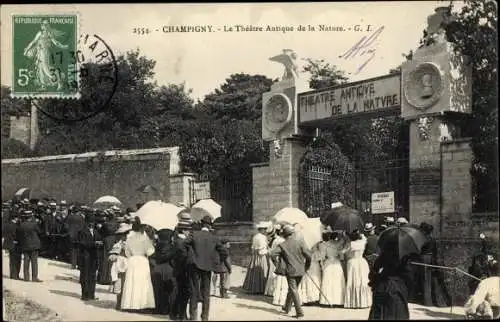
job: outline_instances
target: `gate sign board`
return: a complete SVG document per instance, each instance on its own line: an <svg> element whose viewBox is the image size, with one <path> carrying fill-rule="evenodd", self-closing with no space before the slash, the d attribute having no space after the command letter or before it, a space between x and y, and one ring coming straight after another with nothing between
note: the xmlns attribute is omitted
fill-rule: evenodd
<svg viewBox="0 0 500 322"><path fill-rule="evenodd" d="M204 182L195 182L193 187L194 191L194 200L206 199L211 198L210 189L210 183L211 182L208 181Z"/></svg>
<svg viewBox="0 0 500 322"><path fill-rule="evenodd" d="M313 126L325 124L325 121L347 117L367 115L374 116L379 116L393 114L400 114L401 98L401 86L400 81L401 77L399 73L397 74L391 74L358 82L350 83L324 89L302 93L298 95L298 99L299 125Z"/></svg>
<svg viewBox="0 0 500 322"><path fill-rule="evenodd" d="M371 210L372 214L380 214L391 213L395 212L394 191L388 192L372 193L371 198Z"/></svg>

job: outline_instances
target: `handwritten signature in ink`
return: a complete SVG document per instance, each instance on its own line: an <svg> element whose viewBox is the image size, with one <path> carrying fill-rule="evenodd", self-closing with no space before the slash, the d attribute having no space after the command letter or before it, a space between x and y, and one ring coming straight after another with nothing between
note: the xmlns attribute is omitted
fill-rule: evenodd
<svg viewBox="0 0 500 322"><path fill-rule="evenodd" d="M374 42L383 31L385 26L382 26L376 30L369 36L363 36L353 47L348 50L343 54L339 56L339 58L350 59L357 57L361 57L364 56L369 58L365 62L359 66L355 74L358 74L375 56L376 52L376 48L371 47Z"/></svg>

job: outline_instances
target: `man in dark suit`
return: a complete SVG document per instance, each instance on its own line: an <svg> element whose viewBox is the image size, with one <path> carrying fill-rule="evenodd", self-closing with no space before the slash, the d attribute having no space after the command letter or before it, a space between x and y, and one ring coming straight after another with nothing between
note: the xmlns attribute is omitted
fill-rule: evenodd
<svg viewBox="0 0 500 322"><path fill-rule="evenodd" d="M177 290L175 297L171 314L171 320L187 320L186 311L190 296L190 292L189 273L187 269L188 255L189 249L186 240L190 235L192 227L190 222L180 221L176 228L176 234L174 238L174 254L172 262L174 270L174 275L176 280Z"/></svg>
<svg viewBox="0 0 500 322"><path fill-rule="evenodd" d="M31 210L25 210L23 213L23 218L24 220L20 225L18 229L18 238L24 258L23 268L24 278L25 281L29 281L29 267L31 262L32 270L32 282L43 282L38 277L38 254L41 247L41 243L39 238L40 230L38 225L34 218Z"/></svg>
<svg viewBox="0 0 500 322"><path fill-rule="evenodd" d="M92 300L96 300L95 296L95 292L97 272L97 257L98 247L102 247L102 242L98 232L95 226L95 216L89 213L85 218L86 225L77 233L77 243L79 247L78 266L80 273L80 281L82 293L81 299L85 301Z"/></svg>
<svg viewBox="0 0 500 322"><path fill-rule="evenodd" d="M7 250L9 254L9 263L10 279L20 279L19 276L21 266L22 254L19 242L17 239L17 232L19 225L19 218L12 213L7 215L10 216L10 220L3 225L3 230L2 234L4 238L3 249Z"/></svg>
<svg viewBox="0 0 500 322"><path fill-rule="evenodd" d="M283 229L282 235L286 239L280 245L271 251L270 255L276 267L280 266L278 260L279 256L283 258L283 262L287 264L284 271L288 284L288 291L284 307L281 308L287 315L291 308L292 300L295 307L296 313L296 317L299 318L304 316L303 310L301 306L301 302L298 293L298 288L303 276L309 268L311 263L311 255L310 251L305 244L303 238L297 238L294 233L295 232L294 227L290 225L286 225Z"/></svg>
<svg viewBox="0 0 500 322"><path fill-rule="evenodd" d="M186 242L190 247L191 254L188 258L188 267L191 293L189 309L191 320L197 320L197 305L200 300L202 303L202 308L201 319L206 322L209 318L210 298L211 274L219 264L220 258L227 256L227 251L218 238L213 235L210 231L212 224L211 217L205 216L201 221L201 230L197 231L192 231L191 235L187 238Z"/></svg>
<svg viewBox="0 0 500 322"><path fill-rule="evenodd" d="M78 253L77 238L78 232L85 226L84 219L80 212L79 208L75 207L68 215L65 220L66 229L68 233L66 240L68 244L68 248L70 248L70 259L72 267L74 270L77 266Z"/></svg>

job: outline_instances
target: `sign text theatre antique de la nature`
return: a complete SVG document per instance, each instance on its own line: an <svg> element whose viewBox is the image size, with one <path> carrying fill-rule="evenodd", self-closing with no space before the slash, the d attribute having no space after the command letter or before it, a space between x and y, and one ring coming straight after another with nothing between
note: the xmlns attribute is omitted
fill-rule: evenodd
<svg viewBox="0 0 500 322"><path fill-rule="evenodd" d="M388 75L324 89L307 92L302 93L298 95L299 111L299 124L304 125L311 125L320 124L333 119L355 116L369 115L374 116L400 113L401 91L400 74L391 74Z"/></svg>

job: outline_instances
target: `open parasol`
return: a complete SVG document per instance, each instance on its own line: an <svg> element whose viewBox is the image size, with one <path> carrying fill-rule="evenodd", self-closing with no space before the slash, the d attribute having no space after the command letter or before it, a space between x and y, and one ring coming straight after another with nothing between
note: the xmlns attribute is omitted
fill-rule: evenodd
<svg viewBox="0 0 500 322"><path fill-rule="evenodd" d="M165 203L161 201L149 201L140 208L134 215L140 218L141 223L149 225L157 230L166 229L174 230L178 222L177 214L184 209L173 204L169 203Z"/></svg>
<svg viewBox="0 0 500 322"><path fill-rule="evenodd" d="M117 206L117 207L122 205L121 201L117 198L113 196L108 195L98 198L94 203L94 205L102 209L109 208L113 206Z"/></svg>
<svg viewBox="0 0 500 322"><path fill-rule="evenodd" d="M222 207L212 199L203 199L200 200L192 206L190 212L191 216L194 221L199 221L205 216L209 216L212 220L213 223L217 218L221 217L221 211Z"/></svg>
<svg viewBox="0 0 500 322"><path fill-rule="evenodd" d="M363 230L364 224L360 214L356 209L343 205L338 207L330 209L322 214L321 218L321 222L326 226L330 226L334 231L338 230L345 231L349 233L355 230Z"/></svg>
<svg viewBox="0 0 500 322"><path fill-rule="evenodd" d="M301 228L300 233L303 237L304 241L309 248L311 248L315 245L322 240L322 225L319 218L309 218L301 224Z"/></svg>
<svg viewBox="0 0 500 322"><path fill-rule="evenodd" d="M22 188L15 192L15 194L14 197L20 200L25 199L25 198L29 200L31 191L29 188Z"/></svg>
<svg viewBox="0 0 500 322"><path fill-rule="evenodd" d="M280 210L274 215L273 220L277 223L286 223L295 224L297 223L301 225L306 221L307 221L308 217L303 211L297 208L291 207L285 207Z"/></svg>
<svg viewBox="0 0 500 322"><path fill-rule="evenodd" d="M413 226L407 226L396 227L398 226L391 227L382 232L378 239L377 245L381 252L388 252L393 254L395 258L401 259L407 255L418 254L421 252L422 247L428 240L421 230Z"/></svg>

